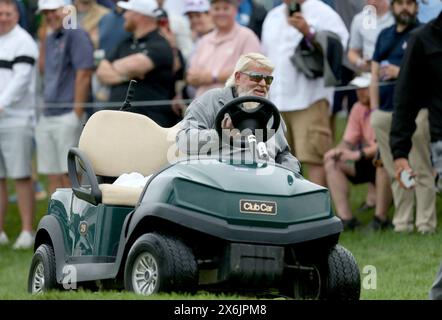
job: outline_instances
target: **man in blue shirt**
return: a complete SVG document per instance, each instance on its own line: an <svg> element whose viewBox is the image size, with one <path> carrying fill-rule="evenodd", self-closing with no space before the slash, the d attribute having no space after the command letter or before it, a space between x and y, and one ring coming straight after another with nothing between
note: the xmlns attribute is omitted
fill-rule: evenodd
<svg viewBox="0 0 442 320"><path fill-rule="evenodd" d="M61 187L70 187L70 182L67 173L67 155L70 148L78 145L78 141L81 131L84 114L83 103L89 101L90 95L91 78L94 66L92 41L83 29L73 29L63 25L66 20L63 11L64 4L63 0L39 0L39 10L44 16L48 26L53 31L47 37L44 46L44 99L46 106L36 128L37 156L38 173L48 175L50 193Z"/></svg>
<svg viewBox="0 0 442 320"><path fill-rule="evenodd" d="M238 23L251 29L260 39L262 30L262 25L266 16L267 11L263 5L254 0L240 0L239 3L238 12L236 20Z"/></svg>
<svg viewBox="0 0 442 320"><path fill-rule="evenodd" d="M427 23L432 20L438 17L439 13L442 12L442 1L440 0L419 0L419 3L420 7L418 17L420 22L425 23Z"/></svg>
<svg viewBox="0 0 442 320"><path fill-rule="evenodd" d="M392 189L395 208L393 223L397 232L410 232L414 230L413 219L414 201L416 196L416 227L420 233L434 232L436 227L435 195L434 180L432 173L429 144L430 140L428 118L428 110L422 110L416 119L417 129L412 138L413 144L410 160L415 171L417 183L415 189L406 189L401 187L395 177L392 154L389 145L389 135L391 126L395 85L392 81L398 78L400 68L407 46L407 42L411 31L419 25L417 19L418 4L416 0L393 0L391 6L396 23L392 26L385 29L379 34L376 45L371 67L372 79L372 84L370 89L371 107L376 110L372 113L371 120L372 127L374 128L382 160L388 174L392 180Z"/></svg>
<svg viewBox="0 0 442 320"><path fill-rule="evenodd" d="M112 50L116 48L120 43L132 35L124 29L124 18L123 16L124 10L116 5L113 10L101 18L98 24L99 40L99 49L103 49L105 53L109 54Z"/></svg>

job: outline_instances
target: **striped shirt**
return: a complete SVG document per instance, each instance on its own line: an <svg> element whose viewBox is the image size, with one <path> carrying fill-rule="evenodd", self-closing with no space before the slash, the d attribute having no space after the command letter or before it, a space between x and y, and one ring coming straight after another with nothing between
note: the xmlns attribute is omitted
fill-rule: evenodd
<svg viewBox="0 0 442 320"><path fill-rule="evenodd" d="M33 123L35 116L35 93L36 61L38 57L38 49L36 43L28 33L17 24L10 32L0 35L0 116L0 128L7 128L17 126L25 126Z"/></svg>

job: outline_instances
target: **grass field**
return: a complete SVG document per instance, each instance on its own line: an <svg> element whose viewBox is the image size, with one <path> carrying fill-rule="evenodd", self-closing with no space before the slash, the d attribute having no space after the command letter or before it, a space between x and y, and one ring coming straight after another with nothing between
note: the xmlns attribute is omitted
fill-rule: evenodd
<svg viewBox="0 0 442 320"><path fill-rule="evenodd" d="M366 266L370 266L370 275L373 275L374 266L377 275L376 288L373 289L374 282L370 282L371 288L362 288L361 299L381 299L386 300L395 299L427 299L429 289L434 279L442 258L442 231L440 225L437 233L433 235L407 234L397 234L392 231L380 232L372 232L363 227L355 232L346 232L342 234L340 243L351 251L354 255L361 271L361 277L364 285L364 276L369 275L363 273ZM142 297L127 293L113 292L101 292L95 293L81 290L73 292L55 292L40 296L30 296L26 291L28 271L32 257L32 251L15 251L9 247L0 247L0 300L11 299L142 299ZM11 205L6 221L6 230L12 243L20 232L20 221L16 205ZM200 292L196 296L174 295L159 295L152 299L237 299L245 297L231 296L218 296L211 294ZM352 188L351 202L353 210L364 201L366 191L366 187L362 185ZM45 213L47 201L38 202L38 213L35 225ZM366 227L373 215L373 209L358 216ZM439 196L437 205L439 221L442 221L442 200ZM390 208L390 218L394 209Z"/></svg>

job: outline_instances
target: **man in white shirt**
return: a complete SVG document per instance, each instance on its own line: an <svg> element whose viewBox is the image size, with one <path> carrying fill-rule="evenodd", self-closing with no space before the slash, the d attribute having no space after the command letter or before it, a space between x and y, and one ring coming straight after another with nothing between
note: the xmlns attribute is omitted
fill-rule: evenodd
<svg viewBox="0 0 442 320"><path fill-rule="evenodd" d="M165 0L164 7L164 8L168 13L172 13L178 15L183 15L184 13L184 1L180 0Z"/></svg>
<svg viewBox="0 0 442 320"><path fill-rule="evenodd" d="M309 79L290 61L290 57L294 54L295 50L304 38L308 41L313 42L317 31L331 31L339 36L345 49L348 39L348 32L342 20L334 10L319 0L296 0L300 5L300 11L289 16L288 4L292 1L285 0L282 4L269 12L263 24L262 41L263 51L275 65L275 80L270 91L270 98L280 110L288 128L287 139L292 150L297 158L308 167L309 180L322 185L326 185L323 163L323 156L332 146L332 141L329 117L329 107L332 101L334 89L325 87L324 78Z"/></svg>
<svg viewBox="0 0 442 320"><path fill-rule="evenodd" d="M4 228L5 216L7 212L8 198L6 178L14 179L18 198L18 205L22 222L22 232L13 247L16 249L32 247L34 240L32 229L32 224L35 213L35 204L33 183L31 177L33 130L35 119L35 103L34 99L35 89L35 63L38 56L38 48L31 36L18 25L19 15L17 5L14 0L0 0L0 80L0 131L0 245L9 243Z"/></svg>
<svg viewBox="0 0 442 320"><path fill-rule="evenodd" d="M394 18L390 11L389 0L366 0L366 6L363 11L356 15L352 21L350 35L348 58L351 64L355 66L359 70L365 72L371 72L370 64L374 51L377 38L380 32L384 29L393 25L395 22Z"/></svg>
<svg viewBox="0 0 442 320"><path fill-rule="evenodd" d="M189 22L183 14L183 10L179 10L179 13L167 6L168 1L160 0L156 0L159 7L164 9L168 14L168 18L170 26L171 31L175 38L176 44L178 48L181 52L186 62L188 61L190 55L194 49L193 44L191 31ZM174 8L176 9L183 6L183 4L179 5ZM183 0L179 3L184 2Z"/></svg>

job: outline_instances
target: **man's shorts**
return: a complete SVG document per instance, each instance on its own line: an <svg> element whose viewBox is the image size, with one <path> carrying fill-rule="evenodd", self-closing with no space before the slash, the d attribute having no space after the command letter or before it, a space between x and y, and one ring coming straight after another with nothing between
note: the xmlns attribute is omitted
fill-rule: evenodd
<svg viewBox="0 0 442 320"><path fill-rule="evenodd" d="M323 157L326 152L332 148L333 144L329 115L329 102L324 99L316 102L306 109L297 111L285 112L280 112L287 126L287 132L286 137L292 152L299 160L302 163L321 165L323 164Z"/></svg>
<svg viewBox="0 0 442 320"><path fill-rule="evenodd" d="M79 119L73 111L65 114L54 116L41 116L36 128L37 156L37 166L39 174L64 174L68 172L67 165L67 156L68 152L71 147L77 147L83 124L84 121Z"/></svg>
<svg viewBox="0 0 442 320"><path fill-rule="evenodd" d="M10 128L0 129L0 178L22 179L31 177L32 171L33 130L31 127L16 127Z"/></svg>
<svg viewBox="0 0 442 320"><path fill-rule="evenodd" d="M373 159L362 159L358 161L357 160L354 164L355 168L355 176L351 176L347 175L348 180L353 184L358 184L370 182L374 184L375 183L376 175L376 168L373 163Z"/></svg>

